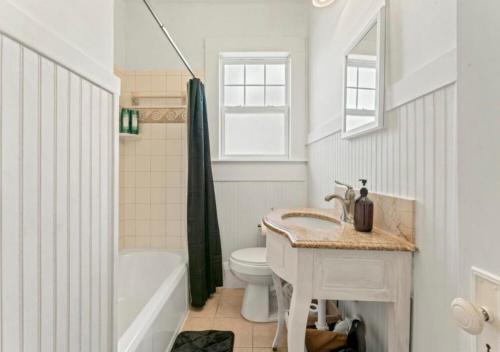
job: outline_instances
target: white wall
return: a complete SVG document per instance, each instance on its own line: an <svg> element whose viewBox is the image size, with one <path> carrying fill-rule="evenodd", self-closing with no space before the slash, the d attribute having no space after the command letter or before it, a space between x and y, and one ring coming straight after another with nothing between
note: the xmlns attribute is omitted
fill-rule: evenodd
<svg viewBox="0 0 500 352"><path fill-rule="evenodd" d="M115 105L119 86L111 71L111 58L103 48L110 45L111 26L99 26L91 20L96 2L69 3L58 1L59 11L52 13L54 2L17 1L18 8L5 1L0 1L0 161L1 165L0 190L0 351L113 351L113 285L115 237L114 190L115 162ZM100 2L104 13L113 14L105 8L112 1ZM76 30L86 31L86 43ZM93 48L84 47L92 41ZM66 20L57 16L68 15Z"/></svg>
<svg viewBox="0 0 500 352"><path fill-rule="evenodd" d="M114 0L114 40L113 44L114 50L114 58L113 63L115 67L125 68L125 64L126 35L126 18L125 14L126 8L124 1L120 0Z"/></svg>
<svg viewBox="0 0 500 352"><path fill-rule="evenodd" d="M95 62L111 71L113 66L113 0L72 0L69 2L65 0L52 0L48 1L32 0L16 0L14 1L2 0L16 6L23 12L37 22L44 26L54 34L94 60Z"/></svg>
<svg viewBox="0 0 500 352"><path fill-rule="evenodd" d="M302 1L298 0L242 1L161 1L153 0L152 4L159 16L194 69L203 69L205 56L204 45L206 37L219 37L223 38L249 36L296 36L304 38L307 36L307 9ZM124 68L131 69L175 69L184 68L168 42L141 1L125 0L115 0L125 2L125 31L126 35L125 50L126 55Z"/></svg>
<svg viewBox="0 0 500 352"><path fill-rule="evenodd" d="M382 131L350 140L342 140L338 131L341 113L343 56L350 40L375 13L382 1L338 0L331 7L311 10L310 51L310 94L309 198L310 206L326 207L322 197L333 189L333 180L338 179L355 184L358 178L368 177L369 190L414 198L417 202L417 244L419 249L414 258L412 341L412 352L450 351L458 349L458 331L450 320L448 308L458 289L458 246L456 200L456 89L453 82L456 78L456 2L452 0L438 1L418 1L390 0L388 4L386 67L387 73L386 92L399 97L396 104L391 101L391 111L385 112L386 126ZM360 313L367 320L369 351L387 351L384 305L349 302L343 306L350 313ZM327 126L330 132L321 135L316 132ZM419 76L431 78L419 81Z"/></svg>
<svg viewBox="0 0 500 352"><path fill-rule="evenodd" d="M459 191L458 195L459 213L459 229L461 258L460 273L460 294L467 298L471 298L471 266L475 266L500 276L500 260L497 252L500 247L500 238L497 222L499 208L497 201L500 197L499 181L500 177L500 140L499 136L500 122L498 115L500 108L500 101L498 95L498 77L500 77L500 62L496 59L500 54L500 47L490 43L499 43L498 19L500 18L500 3L492 0L477 1L473 3L460 0L458 4L459 21L458 34L458 125L458 173ZM469 345L464 345L460 351L469 351Z"/></svg>

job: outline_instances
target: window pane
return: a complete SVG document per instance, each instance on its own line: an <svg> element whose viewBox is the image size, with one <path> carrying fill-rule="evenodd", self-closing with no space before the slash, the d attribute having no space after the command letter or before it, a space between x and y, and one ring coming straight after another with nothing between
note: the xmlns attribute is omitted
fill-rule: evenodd
<svg viewBox="0 0 500 352"><path fill-rule="evenodd" d="M273 64L271 65L266 65L266 84L275 84L284 85L286 80L285 79L285 65L283 64Z"/></svg>
<svg viewBox="0 0 500 352"><path fill-rule="evenodd" d="M227 113L225 116L225 126L224 130L225 136L225 155L285 155L285 113Z"/></svg>
<svg viewBox="0 0 500 352"><path fill-rule="evenodd" d="M358 92L358 109L374 110L375 108L375 92L376 91L372 90L359 89Z"/></svg>
<svg viewBox="0 0 500 352"><path fill-rule="evenodd" d="M357 87L357 67L354 67L351 66L347 67L347 76L346 83L348 87Z"/></svg>
<svg viewBox="0 0 500 352"><path fill-rule="evenodd" d="M244 65L233 65L229 64L224 66L225 74L224 72L225 78L225 84L244 84Z"/></svg>
<svg viewBox="0 0 500 352"><path fill-rule="evenodd" d="M357 108L356 99L356 94L357 90L356 89L348 88L346 92L346 108L349 109L355 109Z"/></svg>
<svg viewBox="0 0 500 352"><path fill-rule="evenodd" d="M233 86L227 86L225 87L224 88L224 105L227 106L243 106L244 104L244 89L243 87Z"/></svg>
<svg viewBox="0 0 500 352"><path fill-rule="evenodd" d="M286 103L285 91L286 91L285 87L277 86L279 87L273 86L269 86L267 87L266 88L266 106L284 106Z"/></svg>
<svg viewBox="0 0 500 352"><path fill-rule="evenodd" d="M264 106L264 88L263 86L259 87L247 86L246 89L246 106Z"/></svg>
<svg viewBox="0 0 500 352"><path fill-rule="evenodd" d="M246 65L246 84L258 84L263 85L264 83L264 65Z"/></svg>
<svg viewBox="0 0 500 352"><path fill-rule="evenodd" d="M375 89L376 87L376 69L374 68L361 68L360 66L359 71L359 87L366 88L370 88Z"/></svg>

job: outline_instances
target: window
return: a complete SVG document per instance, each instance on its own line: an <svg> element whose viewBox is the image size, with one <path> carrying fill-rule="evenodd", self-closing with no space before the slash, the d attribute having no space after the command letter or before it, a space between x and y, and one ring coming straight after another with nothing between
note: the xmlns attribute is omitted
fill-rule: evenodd
<svg viewBox="0 0 500 352"><path fill-rule="evenodd" d="M376 79L377 75L376 68L376 57L365 55L349 55L346 68L346 95L345 100L347 121L350 126L346 126L346 130L351 130L371 122L375 120L376 98Z"/></svg>
<svg viewBox="0 0 500 352"><path fill-rule="evenodd" d="M244 57L240 54L226 55L221 55L221 85L220 89L221 105L221 153L223 159L265 159L288 158L289 122L289 60L288 55L258 56L246 53Z"/></svg>

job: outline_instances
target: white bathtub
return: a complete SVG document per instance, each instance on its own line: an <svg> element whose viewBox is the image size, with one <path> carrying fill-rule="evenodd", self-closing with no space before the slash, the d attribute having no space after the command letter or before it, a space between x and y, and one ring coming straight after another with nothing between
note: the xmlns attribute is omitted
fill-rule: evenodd
<svg viewBox="0 0 500 352"><path fill-rule="evenodd" d="M171 251L133 250L120 253L118 263L117 286L118 294L117 319L118 352L162 352L169 351L180 328L187 314L188 304L186 258L179 252Z"/></svg>

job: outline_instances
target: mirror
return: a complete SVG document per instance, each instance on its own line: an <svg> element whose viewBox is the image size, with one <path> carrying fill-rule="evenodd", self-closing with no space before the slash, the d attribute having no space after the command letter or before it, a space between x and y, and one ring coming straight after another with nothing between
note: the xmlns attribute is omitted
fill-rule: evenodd
<svg viewBox="0 0 500 352"><path fill-rule="evenodd" d="M344 93L342 137L347 138L352 137L379 129L383 127L384 83L385 22L384 8L382 8L377 16L372 20L351 45L345 56L343 89Z"/></svg>

